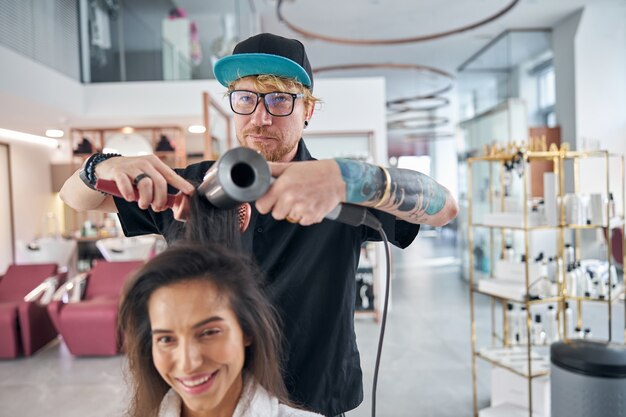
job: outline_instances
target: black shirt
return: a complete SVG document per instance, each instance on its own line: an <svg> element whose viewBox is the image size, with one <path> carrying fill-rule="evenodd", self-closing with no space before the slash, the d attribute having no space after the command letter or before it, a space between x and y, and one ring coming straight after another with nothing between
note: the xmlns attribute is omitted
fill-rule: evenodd
<svg viewBox="0 0 626 417"><path fill-rule="evenodd" d="M244 247L252 250L254 257L267 277L266 293L278 311L282 321L284 338L286 342L284 379L292 400L307 409L326 415L336 415L357 407L363 400L362 375L353 322L355 303L356 272L362 243L368 240L380 240L378 233L365 226L353 227L329 220L310 226L304 227L284 221L276 221L270 215L260 215L252 204L252 217L248 228L244 235ZM115 197L123 232L128 236L155 233L166 235L173 218L171 210L159 213L139 209L136 204ZM399 220L389 214L372 210L382 223L391 244L404 248L412 242L420 226ZM202 162L178 171L182 177L199 182L212 162ZM294 161L313 160L304 143L300 140Z"/></svg>

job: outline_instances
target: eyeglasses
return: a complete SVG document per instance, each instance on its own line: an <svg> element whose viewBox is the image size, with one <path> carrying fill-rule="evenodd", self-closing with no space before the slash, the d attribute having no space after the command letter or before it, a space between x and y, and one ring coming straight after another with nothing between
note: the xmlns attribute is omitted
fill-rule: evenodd
<svg viewBox="0 0 626 417"><path fill-rule="evenodd" d="M296 99L304 97L303 93L298 94L283 92L260 93L244 90L234 90L229 92L231 110L236 114L245 115L253 114L256 109L260 100L263 99L265 108L270 115L281 117L291 115L294 109Z"/></svg>

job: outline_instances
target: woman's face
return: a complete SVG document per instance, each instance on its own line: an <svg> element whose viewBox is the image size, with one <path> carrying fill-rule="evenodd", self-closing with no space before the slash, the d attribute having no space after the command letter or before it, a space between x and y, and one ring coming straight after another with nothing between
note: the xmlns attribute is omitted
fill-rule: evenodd
<svg viewBox="0 0 626 417"><path fill-rule="evenodd" d="M226 296L219 293L214 285L205 281L193 280L159 288L149 298L148 309L152 333L152 353L155 366L162 378L179 394L183 401L183 415L188 416L207 413L219 415L231 415L235 408L242 389L242 371L244 363L245 347L250 344L242 330Z"/></svg>

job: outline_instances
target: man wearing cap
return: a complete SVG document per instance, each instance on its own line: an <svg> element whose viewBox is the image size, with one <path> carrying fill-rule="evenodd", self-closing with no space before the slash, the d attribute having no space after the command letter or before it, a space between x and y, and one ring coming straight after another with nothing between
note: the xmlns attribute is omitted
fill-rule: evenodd
<svg viewBox="0 0 626 417"><path fill-rule="evenodd" d="M259 34L239 43L231 55L217 61L213 69L217 80L227 88L239 144L257 150L269 161L275 181L267 193L256 201L244 240L268 278L267 293L281 316L286 344L284 379L293 401L310 410L329 416L336 416L357 407L363 400L362 377L354 330L355 275L362 243L368 240L380 240L378 233L365 226L353 227L323 218L342 201L368 207L382 224L390 242L402 248L408 246L417 234L420 224L443 226L456 216L458 206L448 191L426 175L413 171L381 167L347 159L313 160L301 136L313 116L315 102L312 71L303 45L299 41L270 34ZM67 181L61 192L62 199L74 209L118 212L126 236L156 233L166 235L176 216L165 205L167 183L189 195L195 188L185 180L201 181L211 162L202 162L174 172L155 157L111 157L104 155L95 157ZM96 177L115 180L125 199L105 196L91 189ZM139 199L135 200L132 183L139 189Z"/></svg>

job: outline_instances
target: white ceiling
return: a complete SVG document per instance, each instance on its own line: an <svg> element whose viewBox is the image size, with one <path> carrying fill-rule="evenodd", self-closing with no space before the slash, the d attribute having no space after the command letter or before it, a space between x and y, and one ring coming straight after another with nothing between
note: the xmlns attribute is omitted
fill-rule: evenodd
<svg viewBox="0 0 626 417"><path fill-rule="evenodd" d="M505 31L511 29L548 29L587 4L600 0L521 0L505 15L486 25L457 34L434 40L406 44L370 46L339 44L305 37L293 31L279 19L276 10L276 0L174 0L176 4L185 9L191 18L196 15L239 12L244 15L254 12L258 13L259 25L258 30L300 39L305 45L313 69L334 65L368 63L389 63L412 64L436 68L457 76L458 67ZM512 3L511 0L284 0L281 10L283 16L289 23L306 31L339 38L364 39L387 39L415 37L449 31L481 21L496 14ZM417 96L436 91L449 82L445 79L423 72L407 70L350 70L319 73L316 77L373 76L385 76L388 100ZM518 45L515 51L509 51L509 59L515 54L522 56L546 45L526 45L524 34L516 38ZM455 109L449 107L439 111L438 115L454 119ZM442 133L450 133L454 127L448 124ZM398 131L390 132L390 140L398 137ZM496 48L496 57L503 48Z"/></svg>
<svg viewBox="0 0 626 417"><path fill-rule="evenodd" d="M454 74L460 65L498 35L508 29L549 28L584 5L598 0L521 0L510 12L491 23L473 30L435 40L410 44L375 46L344 45L306 38L292 31L277 18L275 0L210 0L174 0L176 4L185 9L192 19L194 14L209 14L234 11L234 3L245 13L253 6L260 18L260 30L301 39L305 45L313 68L343 64L366 63L409 63L435 67ZM387 39L413 37L450 30L480 21L496 13L512 2L511 0L284 0L281 11L284 17L292 24L308 31L335 37L362 39ZM356 76L379 74L387 77L389 99L406 95L407 91L420 90L415 81L422 80L414 74L404 74L398 71L344 71L318 75L321 77Z"/></svg>

